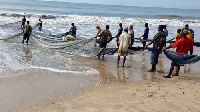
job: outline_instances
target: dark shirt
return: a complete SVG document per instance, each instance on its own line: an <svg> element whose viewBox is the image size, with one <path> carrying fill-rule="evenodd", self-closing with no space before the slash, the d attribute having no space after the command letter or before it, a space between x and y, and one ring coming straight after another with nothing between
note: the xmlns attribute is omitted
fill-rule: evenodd
<svg viewBox="0 0 200 112"><path fill-rule="evenodd" d="M70 30L71 32L72 30L72 33L76 35L76 30L77 30L76 26L72 26Z"/></svg>
<svg viewBox="0 0 200 112"><path fill-rule="evenodd" d="M154 37L154 39L155 39L153 43L153 47L161 47L162 48L166 43L166 36L164 32L163 31L159 31Z"/></svg>
<svg viewBox="0 0 200 112"><path fill-rule="evenodd" d="M144 34L143 38L144 40L148 39L149 28L147 28L144 30Z"/></svg>
<svg viewBox="0 0 200 112"><path fill-rule="evenodd" d="M26 18L23 18L22 20L22 24L25 24L26 20Z"/></svg>
<svg viewBox="0 0 200 112"><path fill-rule="evenodd" d="M123 31L123 27L120 27L119 31L118 29L118 33L117 36L120 36L121 35Z"/></svg>
<svg viewBox="0 0 200 112"><path fill-rule="evenodd" d="M101 36L100 45L105 45L106 46L108 42L108 37L112 37L112 36L111 32L107 29L104 29L100 34Z"/></svg>
<svg viewBox="0 0 200 112"><path fill-rule="evenodd" d="M38 27L42 27L42 21L39 21L38 25L40 26Z"/></svg>

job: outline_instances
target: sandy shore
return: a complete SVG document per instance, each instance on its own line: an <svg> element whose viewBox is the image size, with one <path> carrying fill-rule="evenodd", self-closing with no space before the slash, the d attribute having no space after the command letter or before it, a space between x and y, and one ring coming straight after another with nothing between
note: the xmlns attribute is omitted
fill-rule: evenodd
<svg viewBox="0 0 200 112"><path fill-rule="evenodd" d="M40 105L33 106L19 111L24 112L167 112L171 111L176 112L200 112L200 82L195 81L187 76L181 76L179 77L174 77L170 79L159 80L150 82L136 82L125 84L106 84L96 87L94 87L69 98L60 100L54 101L48 104Z"/></svg>

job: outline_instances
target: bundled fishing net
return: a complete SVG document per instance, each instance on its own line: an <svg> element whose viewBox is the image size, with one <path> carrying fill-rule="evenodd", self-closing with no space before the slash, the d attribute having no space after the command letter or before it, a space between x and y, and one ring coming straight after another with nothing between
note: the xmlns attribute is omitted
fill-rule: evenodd
<svg viewBox="0 0 200 112"><path fill-rule="evenodd" d="M194 55L189 55L181 53L173 52L174 51L165 50L164 52L168 59L169 59L173 62L179 64L187 64L196 62L200 60L200 56Z"/></svg>

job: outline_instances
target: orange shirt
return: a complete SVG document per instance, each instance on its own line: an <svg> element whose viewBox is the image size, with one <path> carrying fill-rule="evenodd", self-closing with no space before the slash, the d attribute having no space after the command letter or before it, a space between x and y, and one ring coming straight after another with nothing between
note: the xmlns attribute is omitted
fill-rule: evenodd
<svg viewBox="0 0 200 112"><path fill-rule="evenodd" d="M187 37L182 37L182 39L178 41L177 42L172 44L171 47L173 48L177 47L177 48L176 52L181 53L188 54L188 51L191 49L193 49L193 43L192 39L191 39Z"/></svg>

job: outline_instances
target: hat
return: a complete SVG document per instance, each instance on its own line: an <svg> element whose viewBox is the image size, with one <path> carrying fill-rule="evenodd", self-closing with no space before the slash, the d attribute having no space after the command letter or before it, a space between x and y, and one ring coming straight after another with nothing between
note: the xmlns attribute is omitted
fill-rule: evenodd
<svg viewBox="0 0 200 112"><path fill-rule="evenodd" d="M128 27L125 27L124 30L128 30Z"/></svg>
<svg viewBox="0 0 200 112"><path fill-rule="evenodd" d="M96 28L100 28L98 24L96 27Z"/></svg>
<svg viewBox="0 0 200 112"><path fill-rule="evenodd" d="M190 34L189 33L187 29L183 29L182 33L186 35Z"/></svg>
<svg viewBox="0 0 200 112"><path fill-rule="evenodd" d="M119 23L120 26L122 26L122 23Z"/></svg>

